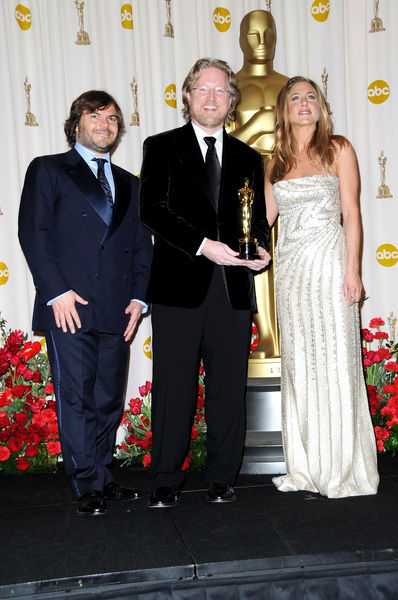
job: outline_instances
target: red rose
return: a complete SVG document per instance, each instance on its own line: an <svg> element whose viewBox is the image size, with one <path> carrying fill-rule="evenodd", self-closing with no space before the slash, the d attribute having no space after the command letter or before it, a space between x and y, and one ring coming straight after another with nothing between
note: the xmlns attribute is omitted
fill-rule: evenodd
<svg viewBox="0 0 398 600"><path fill-rule="evenodd" d="M10 433L8 430L2 430L4 431L0 431L0 442L4 442L3 443L7 442L10 437L11 434Z"/></svg>
<svg viewBox="0 0 398 600"><path fill-rule="evenodd" d="M10 389L7 389L0 393L0 408L4 406L9 406L11 405L12 393Z"/></svg>
<svg viewBox="0 0 398 600"><path fill-rule="evenodd" d="M257 337L251 344L250 348L250 352L252 352L257 348L259 341L259 340Z"/></svg>
<svg viewBox="0 0 398 600"><path fill-rule="evenodd" d="M199 434L196 428L194 427L196 426L192 426L191 435L191 440L195 440L198 436Z"/></svg>
<svg viewBox="0 0 398 600"><path fill-rule="evenodd" d="M372 342L374 338L374 335L367 329L362 329L362 336L366 342Z"/></svg>
<svg viewBox="0 0 398 600"><path fill-rule="evenodd" d="M56 420L56 412L51 408L46 408L41 411L41 418L47 423L49 423L55 420Z"/></svg>
<svg viewBox="0 0 398 600"><path fill-rule="evenodd" d="M19 457L16 462L16 467L21 470L27 470L29 467L31 463L30 462L27 458L23 457Z"/></svg>
<svg viewBox="0 0 398 600"><path fill-rule="evenodd" d="M197 395L199 396L203 396L204 390L203 392L203 388L198 382L198 391Z"/></svg>
<svg viewBox="0 0 398 600"><path fill-rule="evenodd" d="M15 413L14 416L14 422L20 425L24 425L27 423L28 419L28 417L26 413L20 412L22 413Z"/></svg>
<svg viewBox="0 0 398 600"><path fill-rule="evenodd" d="M147 389L145 385L144 386L140 386L139 388L139 392L141 396L145 396L147 393Z"/></svg>
<svg viewBox="0 0 398 600"><path fill-rule="evenodd" d="M150 465L151 461L151 454L148 454L148 453L144 455L143 460L143 465L144 467L148 467Z"/></svg>
<svg viewBox="0 0 398 600"><path fill-rule="evenodd" d="M130 410L132 414L137 415L141 413L142 400L138 398L134 398L130 400Z"/></svg>
<svg viewBox="0 0 398 600"><path fill-rule="evenodd" d="M197 409L198 411L203 409L204 407L204 399L203 397L199 397L197 401Z"/></svg>
<svg viewBox="0 0 398 600"><path fill-rule="evenodd" d="M378 331L376 331L374 335L374 338L377 339L388 339L389 336L388 335L386 332Z"/></svg>
<svg viewBox="0 0 398 600"><path fill-rule="evenodd" d="M382 440L376 440L377 449L380 454L384 449L384 444Z"/></svg>
<svg viewBox="0 0 398 600"><path fill-rule="evenodd" d="M369 324L370 329L371 328L375 328L379 326L382 326L386 323L380 318L372 318Z"/></svg>
<svg viewBox="0 0 398 600"><path fill-rule="evenodd" d="M145 387L146 387L148 391L151 391L152 389L152 383L150 381L146 381Z"/></svg>
<svg viewBox="0 0 398 600"><path fill-rule="evenodd" d="M252 330L251 328L252 334L257 334L258 332L258 331L257 327L255 323L252 323Z"/></svg>
<svg viewBox="0 0 398 600"><path fill-rule="evenodd" d="M25 393L25 386L21 384L19 385L15 385L12 390L15 397L22 398L22 397Z"/></svg>
<svg viewBox="0 0 398 600"><path fill-rule="evenodd" d="M5 446L0 446L0 461L7 461L10 456L11 453L9 449Z"/></svg>
<svg viewBox="0 0 398 600"><path fill-rule="evenodd" d="M28 457L32 457L38 454L39 450L37 447L37 446L31 444L25 447L25 456Z"/></svg>
<svg viewBox="0 0 398 600"><path fill-rule="evenodd" d="M393 407L391 406L386 405L380 410L380 414L384 417L393 417L395 412Z"/></svg>
<svg viewBox="0 0 398 600"><path fill-rule="evenodd" d="M34 383L38 383L42 381L42 379L41 375L39 371L35 371L32 376L32 380Z"/></svg>
<svg viewBox="0 0 398 600"><path fill-rule="evenodd" d="M51 455L55 455L61 453L61 445L59 441L49 441L46 446L48 451Z"/></svg>
<svg viewBox="0 0 398 600"><path fill-rule="evenodd" d="M389 428L393 427L393 426L398 424L398 416L394 415L391 420L387 421L386 424Z"/></svg>
<svg viewBox="0 0 398 600"><path fill-rule="evenodd" d="M20 440L18 440L14 437L10 439L8 445L9 449L13 452L17 452L21 449L22 445L22 441Z"/></svg>
<svg viewBox="0 0 398 600"><path fill-rule="evenodd" d="M387 360L391 358L391 355L389 349L380 347L377 352L381 357L382 355L383 360Z"/></svg>
<svg viewBox="0 0 398 600"><path fill-rule="evenodd" d="M375 435L377 440L383 440L387 439L390 435L390 432L386 429L382 427L378 426L376 426L375 428L374 426Z"/></svg>
<svg viewBox="0 0 398 600"><path fill-rule="evenodd" d="M186 470L188 468L192 458L192 452L190 452L185 459L183 464L181 468L181 470Z"/></svg>
<svg viewBox="0 0 398 600"><path fill-rule="evenodd" d="M384 366L385 369L392 372L398 372L398 365L396 362L392 361L387 363Z"/></svg>
<svg viewBox="0 0 398 600"><path fill-rule="evenodd" d="M5 414L4 415L4 411L3 411L1 412L0 413L0 429L3 429L9 426L10 425L10 421L9 417Z"/></svg>
<svg viewBox="0 0 398 600"><path fill-rule="evenodd" d="M366 356L363 360L363 364L365 368L367 368L371 366L372 366L373 362L373 360L371 360L367 357Z"/></svg>
<svg viewBox="0 0 398 600"><path fill-rule="evenodd" d="M204 372L204 368L203 364L200 364L199 369L199 375L202 375Z"/></svg>
<svg viewBox="0 0 398 600"><path fill-rule="evenodd" d="M50 383L46 385L45 389L45 393L49 395L52 394L54 394L54 388L52 383Z"/></svg>

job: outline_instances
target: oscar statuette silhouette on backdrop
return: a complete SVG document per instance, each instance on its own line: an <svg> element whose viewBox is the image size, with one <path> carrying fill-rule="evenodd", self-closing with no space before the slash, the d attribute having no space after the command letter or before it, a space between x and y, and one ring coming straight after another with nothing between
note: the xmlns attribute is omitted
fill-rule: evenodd
<svg viewBox="0 0 398 600"><path fill-rule="evenodd" d="M276 26L271 12L264 10L255 10L245 15L240 25L240 44L244 57L243 67L237 74L238 82L241 94L241 99L235 111L235 121L230 124L228 131L261 153L265 168L267 163L272 157L272 150L275 138L275 108L277 95L289 78L273 70L276 41ZM253 316L258 329L259 341L257 348L249 357L248 377L274 377L280 375L280 344L277 320L274 284L274 260L266 271L255 277L255 283L258 313ZM273 259L278 230L278 220L272 228L269 251Z"/></svg>

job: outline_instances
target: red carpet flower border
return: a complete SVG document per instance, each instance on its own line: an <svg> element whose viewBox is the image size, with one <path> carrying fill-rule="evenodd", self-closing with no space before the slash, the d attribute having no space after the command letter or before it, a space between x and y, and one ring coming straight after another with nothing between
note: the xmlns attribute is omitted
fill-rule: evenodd
<svg viewBox="0 0 398 600"><path fill-rule="evenodd" d="M362 350L369 404L372 419L375 433L378 452L390 451L394 456L398 449L398 366L397 362L398 350L398 343L388 339L388 334L380 329L385 324L381 317L371 319L368 329L362 329L362 336L364 343Z"/></svg>
<svg viewBox="0 0 398 600"><path fill-rule="evenodd" d="M6 332L6 321L0 317L0 337L3 345L0 349L0 470L7 473L47 469L56 463L61 451L58 432L54 394L47 357L40 343L27 341L27 335L19 330Z"/></svg>

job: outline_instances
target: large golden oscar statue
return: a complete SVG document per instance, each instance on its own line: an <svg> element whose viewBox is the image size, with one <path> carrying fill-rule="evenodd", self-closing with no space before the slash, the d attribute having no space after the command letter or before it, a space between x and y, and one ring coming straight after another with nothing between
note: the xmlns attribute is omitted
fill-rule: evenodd
<svg viewBox="0 0 398 600"><path fill-rule="evenodd" d="M229 127L229 132L260 152L263 156L264 168L272 156L272 149L274 144L275 112L276 99L279 91L289 78L273 70L276 39L276 27L272 14L265 10L255 10L245 15L240 25L240 44L244 57L243 67L237 74L241 96L240 102L237 106L235 120ZM264 273L255 276L255 282L258 310L255 319L259 336L259 345L249 358L248 377L274 377L280 375L280 345L277 321L274 281L274 262ZM278 220L272 230L270 252L273 257L278 230Z"/></svg>

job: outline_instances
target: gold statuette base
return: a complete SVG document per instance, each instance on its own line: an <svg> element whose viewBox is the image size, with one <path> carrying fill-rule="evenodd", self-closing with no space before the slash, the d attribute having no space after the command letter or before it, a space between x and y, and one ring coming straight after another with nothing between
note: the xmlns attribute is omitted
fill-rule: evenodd
<svg viewBox="0 0 398 600"><path fill-rule="evenodd" d="M381 185L378 189L378 193L377 198L392 198L393 196L391 195L389 187L386 185Z"/></svg>
<svg viewBox="0 0 398 600"><path fill-rule="evenodd" d="M89 45L91 44L88 33L84 31L81 31L77 32L77 38L75 42L75 44L80 45Z"/></svg>
<svg viewBox="0 0 398 600"><path fill-rule="evenodd" d="M260 359L250 358L248 362L248 378L257 378L276 377L280 377L281 373L281 361L279 356L278 358Z"/></svg>
<svg viewBox="0 0 398 600"><path fill-rule="evenodd" d="M246 239L239 239L239 254L238 258L246 260L253 260L262 258L258 253L257 248L258 244L257 239L253 238Z"/></svg>

